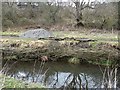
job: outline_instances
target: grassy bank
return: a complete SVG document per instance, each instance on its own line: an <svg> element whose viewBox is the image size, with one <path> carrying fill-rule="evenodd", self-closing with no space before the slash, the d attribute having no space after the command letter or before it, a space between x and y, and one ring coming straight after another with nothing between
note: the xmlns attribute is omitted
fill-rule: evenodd
<svg viewBox="0 0 120 90"><path fill-rule="evenodd" d="M1 82L0 80L1 86L0 88L43 88L41 89L45 88L41 85L37 83L29 83L19 80L17 80L13 78L6 76L2 74L0 74L0 78Z"/></svg>
<svg viewBox="0 0 120 90"><path fill-rule="evenodd" d="M10 38L4 38L0 39L0 43L1 42L3 47L1 48L3 51L3 59L8 60L33 60L37 59L38 61L43 55L47 56L50 60L54 61L59 60L65 60L71 63L83 63L81 62L88 63L104 65L110 65L118 60L118 51L116 47L118 47L117 34L109 33L93 33L87 32L69 31L55 31L52 33L56 36L54 37L67 37L84 38L88 38L98 40L94 42L79 43L78 41L70 40L58 41L60 42L49 40L36 40L28 39ZM10 32L2 32L2 35L11 35L13 33L13 35L17 35L21 33L20 32L14 33L12 32L9 34L8 33Z"/></svg>
<svg viewBox="0 0 120 90"><path fill-rule="evenodd" d="M53 35L56 37L62 37L60 38L64 37L68 37L83 38L88 38L97 40L101 41L110 42L108 43L113 42L117 42L118 40L118 33L117 32L113 33L107 32L109 33L102 33L89 31L84 32L86 31L52 31ZM12 31L7 31L5 32L0 32L0 35L7 36L18 36L25 31L18 32Z"/></svg>
<svg viewBox="0 0 120 90"><path fill-rule="evenodd" d="M0 35L5 36L20 36L18 35L22 32L9 31L5 32L0 32Z"/></svg>
<svg viewBox="0 0 120 90"><path fill-rule="evenodd" d="M2 43L3 47L1 48L3 52L3 59L6 60L37 60L35 59L40 60L41 57L43 56L47 56L49 59L50 60L54 61L59 60L67 60L71 59L70 63L71 62L75 63L73 62L75 61L76 63L76 59L72 59L73 58L77 58L78 62L82 63L82 62L95 64L99 64L103 65L108 64L108 60L110 61L109 63L115 62L117 60L118 50L113 47L113 45L117 47L117 45L115 44L110 44L102 42L98 42L80 43L80 44L76 41L60 41L60 42L48 40L35 40L37 41L29 40L25 40L5 39L1 39L0 42Z"/></svg>
<svg viewBox="0 0 120 90"><path fill-rule="evenodd" d="M108 42L114 41L118 41L118 33L117 32L113 33L107 32L109 33L102 33L89 31L84 32L86 31L55 31L53 32L56 37L71 37L84 38L88 38L97 40L102 41L110 41ZM101 32L102 32L102 31L101 30Z"/></svg>

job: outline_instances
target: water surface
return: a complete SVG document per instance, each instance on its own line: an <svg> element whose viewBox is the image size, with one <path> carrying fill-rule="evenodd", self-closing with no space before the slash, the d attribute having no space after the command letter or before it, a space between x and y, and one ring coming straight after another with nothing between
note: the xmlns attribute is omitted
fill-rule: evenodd
<svg viewBox="0 0 120 90"><path fill-rule="evenodd" d="M31 82L40 83L45 86L49 88L61 88L68 87L73 88L78 88L82 87L82 88L87 86L89 88L100 88L102 80L102 73L99 66L95 66L87 64L70 64L63 62L48 62L44 63L44 62L37 61L23 62L19 61L17 62L8 62L8 68L7 75L8 75L17 79L23 80L27 82Z"/></svg>

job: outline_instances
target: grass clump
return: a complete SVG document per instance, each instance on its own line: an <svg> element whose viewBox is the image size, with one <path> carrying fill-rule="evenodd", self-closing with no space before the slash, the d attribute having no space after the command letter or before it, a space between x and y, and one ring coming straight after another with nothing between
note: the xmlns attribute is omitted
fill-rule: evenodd
<svg viewBox="0 0 120 90"><path fill-rule="evenodd" d="M0 74L0 79L1 81L0 82L2 86L0 88L44 88L41 84L37 83L28 83L21 80L17 80L8 76L6 76L2 74Z"/></svg>
<svg viewBox="0 0 120 90"><path fill-rule="evenodd" d="M73 57L69 59L68 62L74 64L79 64L80 62L80 61L77 57Z"/></svg>

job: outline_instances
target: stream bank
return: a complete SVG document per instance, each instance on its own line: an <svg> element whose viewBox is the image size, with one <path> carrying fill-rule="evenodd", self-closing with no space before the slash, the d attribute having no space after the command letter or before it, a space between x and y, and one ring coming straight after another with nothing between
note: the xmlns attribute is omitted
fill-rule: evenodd
<svg viewBox="0 0 120 90"><path fill-rule="evenodd" d="M118 51L120 51L116 48L114 47L117 47L117 44L112 45L112 44L102 42L98 41L92 42L83 42L79 43L78 41L70 40L57 41L51 40L32 40L24 39L26 40L20 39L8 39L2 38L4 39L0 39L0 43L2 43L2 49L1 47L3 58L3 60L20 60L24 61L35 60L41 60L42 55L43 56L47 56L49 62L50 61L58 61L63 60L67 62L74 63L72 64L83 63L87 63L103 65L111 65L115 64L118 60Z"/></svg>

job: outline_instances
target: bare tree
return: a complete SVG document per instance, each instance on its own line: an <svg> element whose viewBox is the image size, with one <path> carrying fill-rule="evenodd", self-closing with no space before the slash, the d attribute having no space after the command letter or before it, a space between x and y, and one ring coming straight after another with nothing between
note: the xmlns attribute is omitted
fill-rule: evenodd
<svg viewBox="0 0 120 90"><path fill-rule="evenodd" d="M94 9L93 4L93 2L89 2L91 1L89 0L88 1L87 3L85 0L73 0L71 1L75 4L73 5L75 8L75 13L76 25L75 26L77 27L84 26L83 22L82 21L83 17L82 19L83 16L83 13L82 12L85 8L89 8Z"/></svg>
<svg viewBox="0 0 120 90"><path fill-rule="evenodd" d="M7 1L3 3L5 3L10 7L12 7L15 3L16 5L16 1L14 0L11 1L7 0L6 0Z"/></svg>
<svg viewBox="0 0 120 90"><path fill-rule="evenodd" d="M55 24L57 20L56 19L58 11L59 13L60 7L60 3L62 2L55 1L57 2L50 1L52 2L46 2L46 3L48 7L48 11L49 9L48 13L50 20L51 18L51 23Z"/></svg>

